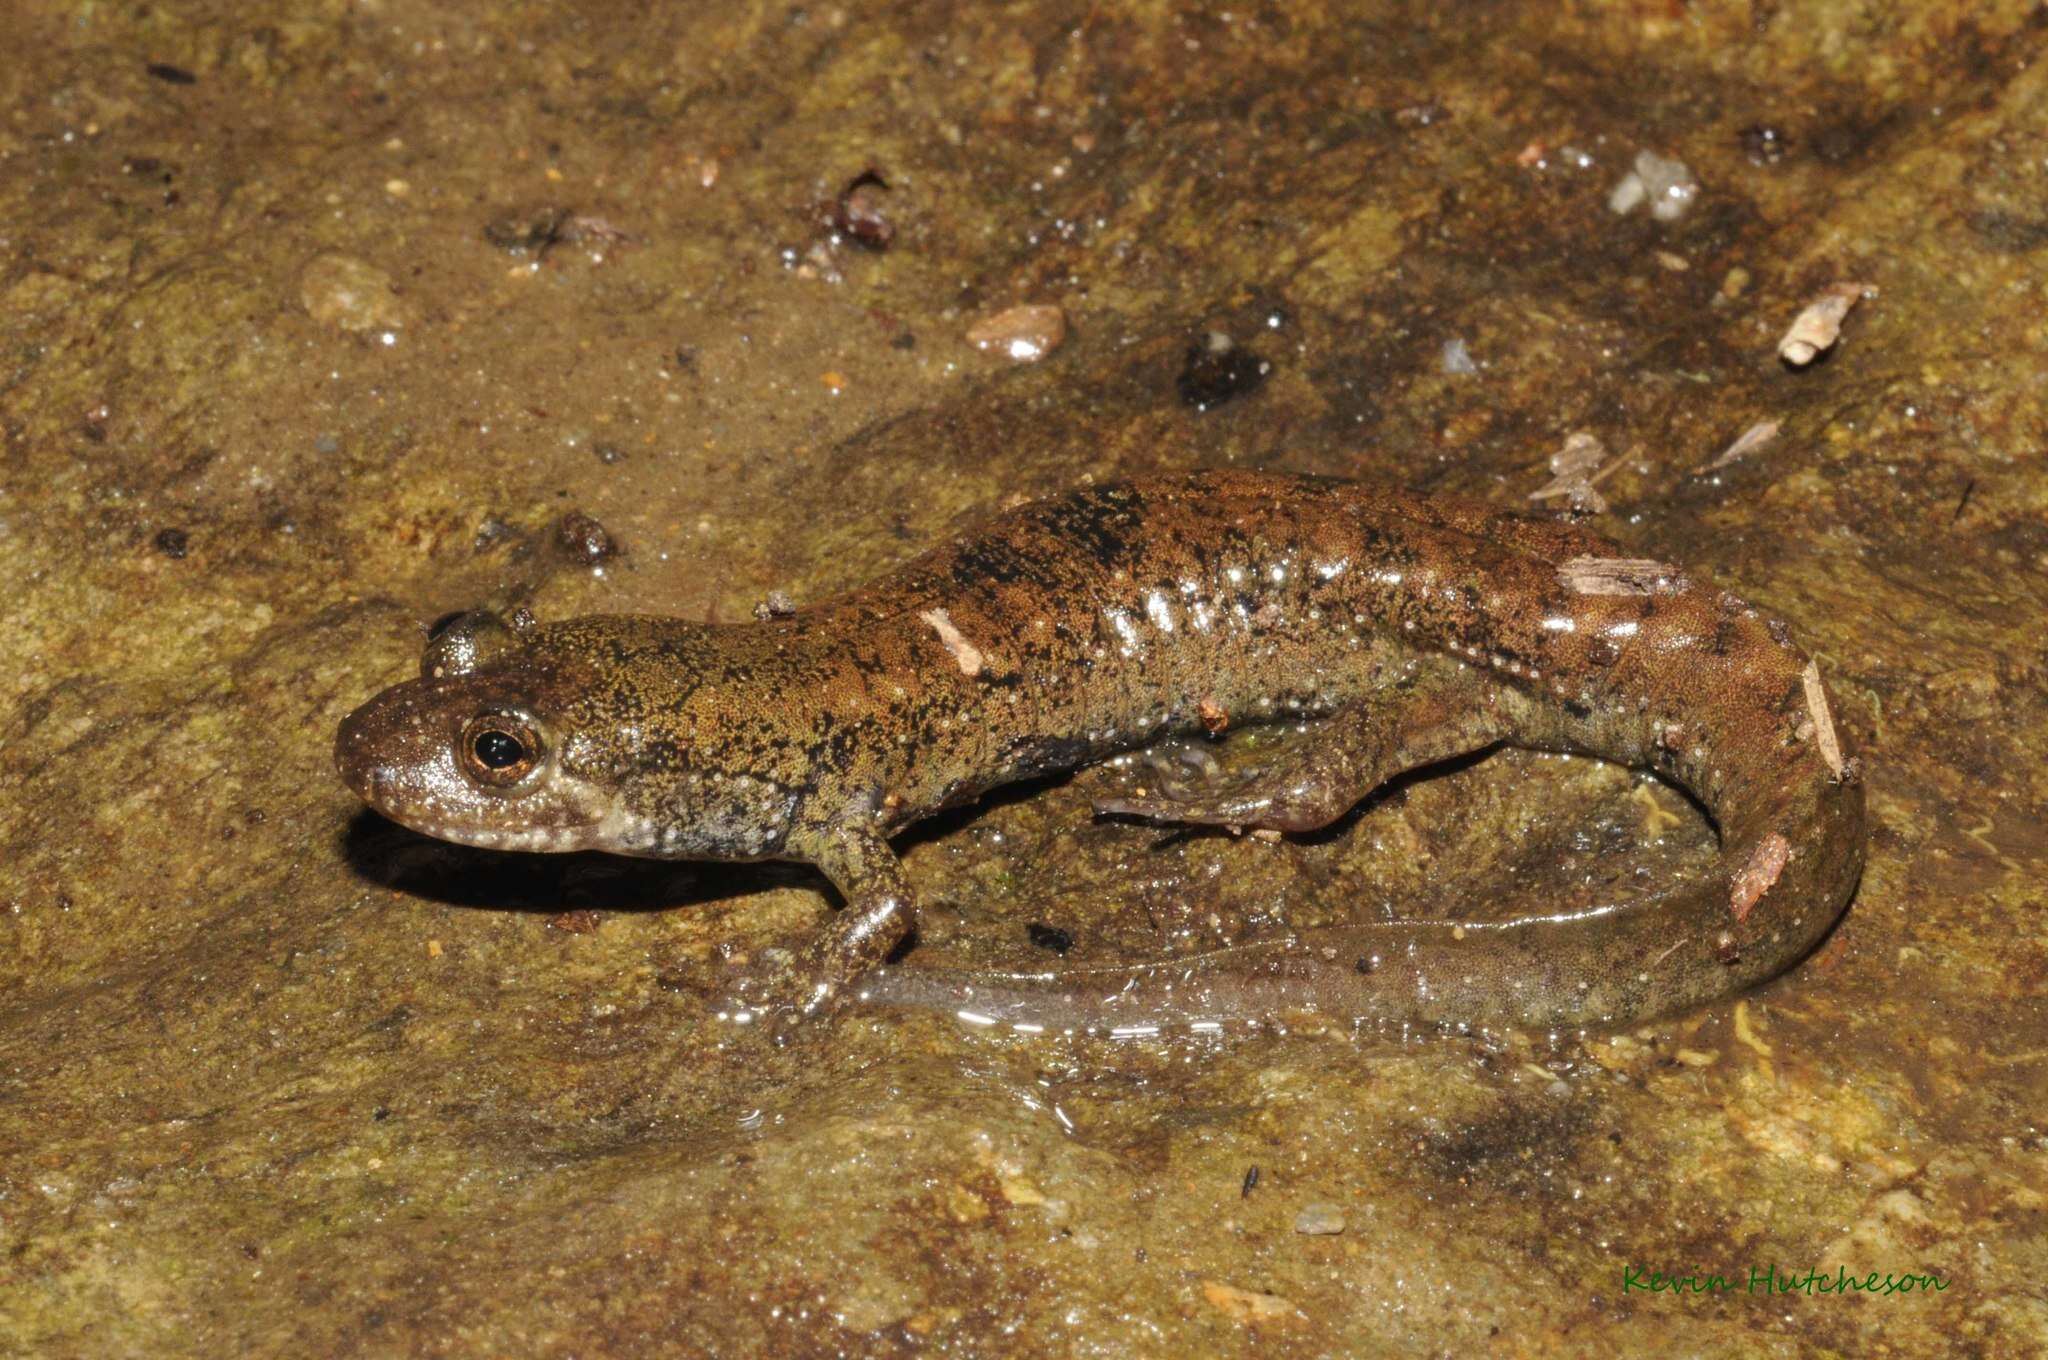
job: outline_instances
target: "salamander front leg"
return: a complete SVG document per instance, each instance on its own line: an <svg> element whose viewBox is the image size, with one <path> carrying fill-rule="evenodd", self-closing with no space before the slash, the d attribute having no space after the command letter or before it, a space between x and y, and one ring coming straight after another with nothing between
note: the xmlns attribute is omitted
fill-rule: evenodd
<svg viewBox="0 0 2048 1360"><path fill-rule="evenodd" d="M737 1005L752 1011L791 1011L806 1018L829 1006L853 980L882 963L907 935L914 920L914 900L896 853L880 835L866 829L844 829L826 834L816 849L816 864L844 897L844 906L785 966L750 979Z"/></svg>
<svg viewBox="0 0 2048 1360"><path fill-rule="evenodd" d="M1094 802L1096 813L1134 816L1167 823L1228 826L1305 833L1331 824L1381 784L1406 770L1480 750L1506 737L1506 723L1481 694L1408 696L1392 700L1380 696L1342 709L1309 729L1302 739L1271 763L1234 782L1185 784L1172 778L1129 795Z"/></svg>

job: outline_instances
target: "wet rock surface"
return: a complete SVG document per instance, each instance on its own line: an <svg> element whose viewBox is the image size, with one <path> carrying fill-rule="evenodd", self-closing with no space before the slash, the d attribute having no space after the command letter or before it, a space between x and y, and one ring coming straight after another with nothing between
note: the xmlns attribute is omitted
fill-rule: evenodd
<svg viewBox="0 0 2048 1360"><path fill-rule="evenodd" d="M1915 5L1878 23L1841 3L1603 7L716 7L618 15L399 0L367 10L14 5L0 85L0 1067L0 1354L1073 1355L2036 1353L2048 1346L2043 774L2048 481L2042 474L2048 35L2033 4ZM1815 959L1756 996L1624 1036L1367 1049L1330 1025L1178 1045L1003 1038L928 1016L849 1016L779 1049L715 1021L707 1004L733 969L800 940L830 905L809 871L499 855L428 842L361 811L330 769L335 720L416 665L428 625L459 610L655 611L729 620L862 581L982 509L1093 477L1226 463L1389 479L1527 506L1576 432L1604 448L1594 522L1641 556L1708 573L1786 619L1823 662L1868 769L1876 831L1859 901ZM1088 817L1104 771L1007 793L908 838L927 955L1083 963L1193 951L1264 930L1373 913L1536 910L1700 862L1710 836L1684 802L1619 770L1510 753L1395 790L1328 833L1289 841L1171 834ZM1198 411L1176 389L1191 334L1251 336L1270 376ZM1037 364L993 363L963 337L1020 297L1057 308L1072 328ZM1876 1297L1750 1292L1762 1272L1936 1273L1947 1289ZM1696 190L1670 221L1608 205L1644 146L1683 163ZM1805 306L1846 282L1868 289L1810 367L1781 364L1776 346ZM1647 1272L1732 1278L1730 1291L1646 1293ZM1714 469L1717 454L1766 421L1777 436Z"/></svg>

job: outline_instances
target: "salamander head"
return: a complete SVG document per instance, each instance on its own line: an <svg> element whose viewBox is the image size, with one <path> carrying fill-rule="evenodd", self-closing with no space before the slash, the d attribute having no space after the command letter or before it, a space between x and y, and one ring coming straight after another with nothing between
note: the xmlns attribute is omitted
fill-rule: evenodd
<svg viewBox="0 0 2048 1360"><path fill-rule="evenodd" d="M654 635L655 620L592 619L515 631L492 614L461 615L429 638L418 678L390 687L342 720L334 753L340 776L370 807L415 831L469 846L528 851L596 850L665 857L751 858L776 851L790 800L737 772L698 768L700 721L676 680L689 669L667 653L688 636Z"/></svg>

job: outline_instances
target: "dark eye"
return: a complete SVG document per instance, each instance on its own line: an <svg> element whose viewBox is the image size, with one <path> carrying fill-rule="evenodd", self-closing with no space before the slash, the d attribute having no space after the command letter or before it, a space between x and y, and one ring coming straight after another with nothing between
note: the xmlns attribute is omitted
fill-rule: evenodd
<svg viewBox="0 0 2048 1360"><path fill-rule="evenodd" d="M504 770L525 761L528 757L524 744L516 737L504 731L488 729L476 734L473 744L478 762L491 770Z"/></svg>
<svg viewBox="0 0 2048 1360"><path fill-rule="evenodd" d="M518 782L537 765L541 752L539 738L531 726L520 720L506 715L490 714L473 719L464 730L461 747L462 761L470 777L483 784L502 787Z"/></svg>

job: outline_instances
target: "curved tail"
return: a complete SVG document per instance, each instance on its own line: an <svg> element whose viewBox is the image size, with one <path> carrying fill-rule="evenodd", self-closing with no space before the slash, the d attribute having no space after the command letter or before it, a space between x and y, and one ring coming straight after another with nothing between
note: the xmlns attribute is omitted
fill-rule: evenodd
<svg viewBox="0 0 2048 1360"><path fill-rule="evenodd" d="M1601 704L1567 704L1530 686L1509 690L1512 745L1583 753L1660 772L1698 797L1715 825L1722 848L1711 869L1625 901L1575 912L1506 921L1407 920L1318 929L1175 960L1107 968L975 973L895 966L870 974L854 990L857 1001L951 1011L967 1022L1025 1032L1078 1032L1140 1036L1315 1015L1398 1038L1511 1029L1570 1030L1624 1026L1734 994L1791 968L1821 940L1849 903L1864 862L1865 802L1858 764L1843 754L1816 668L1732 598L1690 589L1660 601L1659 631L1691 636L1718 624L1713 648L1696 648L1676 667L1670 653L1615 665Z"/></svg>

